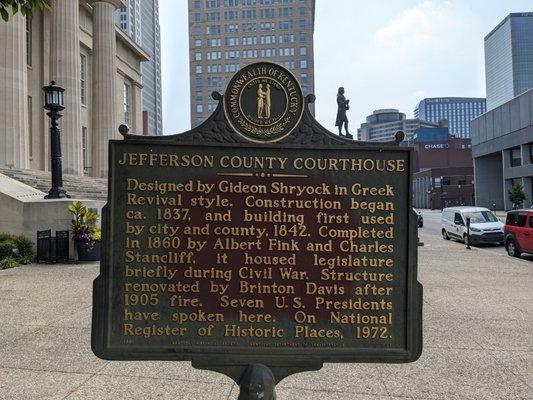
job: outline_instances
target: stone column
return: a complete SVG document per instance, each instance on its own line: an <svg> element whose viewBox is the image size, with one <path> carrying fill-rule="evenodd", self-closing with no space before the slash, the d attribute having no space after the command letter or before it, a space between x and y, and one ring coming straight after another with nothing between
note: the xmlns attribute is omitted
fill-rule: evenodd
<svg viewBox="0 0 533 400"><path fill-rule="evenodd" d="M117 115L116 92L116 48L115 25L115 9L121 3L109 0L107 1L96 1L92 2L93 10L93 57L92 82L93 86L92 113L92 175L99 177L106 177L108 172L108 141L119 137L116 115Z"/></svg>
<svg viewBox="0 0 533 400"><path fill-rule="evenodd" d="M9 22L0 21L0 166L5 166L24 169L29 168L29 157L28 102L27 74L26 57L26 19L18 13L14 15L10 15Z"/></svg>
<svg viewBox="0 0 533 400"><path fill-rule="evenodd" d="M79 1L65 0L55 0L52 6L51 36L50 75L50 80L55 80L57 85L62 86L65 90L64 97L65 109L62 113L63 117L60 122L63 172L68 174L83 175L81 120L80 75L79 15Z"/></svg>

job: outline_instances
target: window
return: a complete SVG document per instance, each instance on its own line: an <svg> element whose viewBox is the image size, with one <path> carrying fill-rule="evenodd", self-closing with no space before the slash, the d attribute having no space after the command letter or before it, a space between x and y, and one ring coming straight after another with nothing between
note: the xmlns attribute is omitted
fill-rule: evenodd
<svg viewBox="0 0 533 400"><path fill-rule="evenodd" d="M243 31L246 32L252 32L256 30L256 24L254 23L246 23L248 24L243 24Z"/></svg>
<svg viewBox="0 0 533 400"><path fill-rule="evenodd" d="M206 13L206 21L219 21L220 19L220 12L210 12Z"/></svg>
<svg viewBox="0 0 533 400"><path fill-rule="evenodd" d="M300 47L300 55L303 56L307 55L307 47Z"/></svg>
<svg viewBox="0 0 533 400"><path fill-rule="evenodd" d="M29 142L29 153L30 159L33 155L33 131L32 118L33 114L32 107L32 97L28 96L27 102L28 108L28 122Z"/></svg>
<svg viewBox="0 0 533 400"><path fill-rule="evenodd" d="M220 34L221 32L221 26L219 25L212 25L210 26L206 26L206 34Z"/></svg>
<svg viewBox="0 0 533 400"><path fill-rule="evenodd" d="M196 112L198 113L202 113L203 111L203 106L202 104L198 104L197 106L196 104Z"/></svg>
<svg viewBox="0 0 533 400"><path fill-rule="evenodd" d="M220 0L206 0L206 8L216 8L220 7Z"/></svg>
<svg viewBox="0 0 533 400"><path fill-rule="evenodd" d="M530 164L533 164L533 142L528 144L529 150L529 160Z"/></svg>
<svg viewBox="0 0 533 400"><path fill-rule="evenodd" d="M226 24L225 27L225 32L227 33L231 33L238 32L238 24Z"/></svg>
<svg viewBox="0 0 533 400"><path fill-rule="evenodd" d="M306 69L307 67L307 60L300 60L300 68L302 69Z"/></svg>
<svg viewBox="0 0 533 400"><path fill-rule="evenodd" d="M277 14L281 17L288 17L293 15L293 9L289 7L284 7L279 9L279 14Z"/></svg>
<svg viewBox="0 0 533 400"><path fill-rule="evenodd" d="M260 18L263 19L270 19L274 18L275 13L275 9L269 8L265 9L261 9L260 12Z"/></svg>
<svg viewBox="0 0 533 400"><path fill-rule="evenodd" d="M209 39L207 40L208 46L213 47L220 47L221 45L221 38L212 38L214 39Z"/></svg>
<svg viewBox="0 0 533 400"><path fill-rule="evenodd" d="M86 61L86 57L84 54L80 54L80 93L81 103L86 106L86 76L87 72L86 69L87 65Z"/></svg>
<svg viewBox="0 0 533 400"><path fill-rule="evenodd" d="M224 6L229 7L237 7L238 5L238 0L224 0Z"/></svg>
<svg viewBox="0 0 533 400"><path fill-rule="evenodd" d="M517 214L516 225L520 227L524 227L526 224L526 222L527 216L523 214L519 214L518 216Z"/></svg>
<svg viewBox="0 0 533 400"><path fill-rule="evenodd" d="M197 91L196 90L195 95L196 100L201 100L202 98L202 93L201 91Z"/></svg>
<svg viewBox="0 0 533 400"><path fill-rule="evenodd" d="M308 80L308 76L307 73L301 73L301 79L300 79L302 83L306 84Z"/></svg>
<svg viewBox="0 0 533 400"><path fill-rule="evenodd" d="M293 25L292 21L283 21L279 23L279 29L285 30L289 30L293 29Z"/></svg>
<svg viewBox="0 0 533 400"><path fill-rule="evenodd" d="M256 10L243 10L242 13L242 19L256 19Z"/></svg>
<svg viewBox="0 0 533 400"><path fill-rule="evenodd" d="M201 54L200 52L196 52L195 55L195 61L201 61L202 57L201 58Z"/></svg>
<svg viewBox="0 0 533 400"><path fill-rule="evenodd" d="M87 127L82 126L82 158L84 173L84 175L88 175L89 169L90 169L89 154L88 138Z"/></svg>
<svg viewBox="0 0 533 400"><path fill-rule="evenodd" d="M194 8L196 9L200 9L200 0L195 0L194 3Z"/></svg>
<svg viewBox="0 0 533 400"><path fill-rule="evenodd" d="M521 151L520 147L518 147L510 150L510 166L513 167L520 166L521 164Z"/></svg>
<svg viewBox="0 0 533 400"><path fill-rule="evenodd" d="M227 20L231 20L238 19L238 11L224 11L224 19Z"/></svg>
<svg viewBox="0 0 533 400"><path fill-rule="evenodd" d="M194 16L194 22L201 22L201 14L199 13L195 13Z"/></svg>
<svg viewBox="0 0 533 400"><path fill-rule="evenodd" d="M196 74L202 73L202 66L196 66L195 69L195 73L198 73Z"/></svg>
<svg viewBox="0 0 533 400"><path fill-rule="evenodd" d="M239 45L239 38L235 38L231 37L229 38L225 38L225 45L228 46L234 46Z"/></svg>
<svg viewBox="0 0 533 400"><path fill-rule="evenodd" d="M447 176L443 176L445 177L442 177L442 185L445 186L451 185L451 178Z"/></svg>
<svg viewBox="0 0 533 400"><path fill-rule="evenodd" d="M201 47L202 42L201 41L200 39L196 39L195 42L195 47Z"/></svg>
<svg viewBox="0 0 533 400"><path fill-rule="evenodd" d="M123 105L124 117L124 121L127 125L131 123L131 87L128 83L124 83L123 94Z"/></svg>
<svg viewBox="0 0 533 400"><path fill-rule="evenodd" d="M282 43L290 43L294 42L294 35L292 34L285 34L279 36L279 42Z"/></svg>
<svg viewBox="0 0 533 400"><path fill-rule="evenodd" d="M239 66L238 64L227 64L225 67L225 72L236 72L238 70Z"/></svg>
<svg viewBox="0 0 533 400"><path fill-rule="evenodd" d="M26 46L27 54L26 61L28 66L32 66L32 25L31 18L26 18Z"/></svg>
<svg viewBox="0 0 533 400"><path fill-rule="evenodd" d="M283 64L284 67L288 69L292 69L291 70L295 68L295 62L293 61L284 61Z"/></svg>

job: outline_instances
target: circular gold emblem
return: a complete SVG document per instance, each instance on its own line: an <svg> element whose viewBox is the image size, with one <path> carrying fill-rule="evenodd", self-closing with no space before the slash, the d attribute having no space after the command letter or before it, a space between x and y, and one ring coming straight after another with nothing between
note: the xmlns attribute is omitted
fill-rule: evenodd
<svg viewBox="0 0 533 400"><path fill-rule="evenodd" d="M233 129L249 141L261 143L275 142L289 135L299 123L303 114L304 104L301 89L295 77L286 69L276 64L267 62L261 62L246 66L234 75L227 87L223 102L225 115Z"/></svg>

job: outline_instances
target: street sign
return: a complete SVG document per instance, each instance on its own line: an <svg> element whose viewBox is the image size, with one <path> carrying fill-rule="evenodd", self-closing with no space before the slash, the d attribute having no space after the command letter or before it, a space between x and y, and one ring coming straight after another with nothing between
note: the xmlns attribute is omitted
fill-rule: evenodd
<svg viewBox="0 0 533 400"><path fill-rule="evenodd" d="M304 98L293 74L278 65L262 62L243 68L229 83L225 97L214 94L220 105L211 117L199 127L179 135L152 137L131 135L122 127L123 140L110 141L109 199L103 213L103 256L100 273L94 284L92 349L99 358L119 360L191 360L195 366L225 373L238 381L249 364L263 364L270 368L276 381L294 372L320 368L323 362L414 362L421 354L422 287L417 281L416 217L411 206L411 149L397 146L402 137L390 143L362 143L335 136L317 123L307 108L314 96Z"/></svg>

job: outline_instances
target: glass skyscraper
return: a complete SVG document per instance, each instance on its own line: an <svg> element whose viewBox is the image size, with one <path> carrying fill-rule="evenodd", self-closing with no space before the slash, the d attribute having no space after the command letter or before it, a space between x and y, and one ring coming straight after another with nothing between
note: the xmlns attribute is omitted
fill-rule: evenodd
<svg viewBox="0 0 533 400"><path fill-rule="evenodd" d="M454 135L461 138L470 138L470 121L482 114L486 112L486 100L483 98L443 97L442 97L440 98L425 98L418 103L414 111L414 117L419 119L436 123L444 119L448 120L450 134Z"/></svg>
<svg viewBox="0 0 533 400"><path fill-rule="evenodd" d="M142 92L143 126L143 133L153 135L162 135L162 100L161 77L161 55L160 36L159 13L159 4L158 0L126 0L127 7L116 11L116 20L121 29L127 33L138 45L150 55L150 61L141 63L141 69L143 85Z"/></svg>
<svg viewBox="0 0 533 400"><path fill-rule="evenodd" d="M491 110L508 101L533 87L533 13L511 13L492 30L485 38L485 63L487 106L487 110Z"/></svg>

